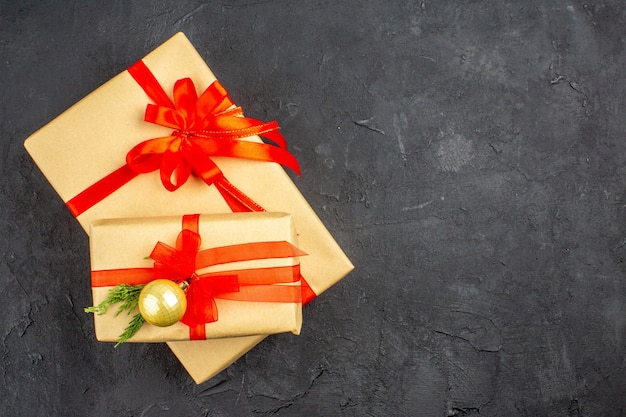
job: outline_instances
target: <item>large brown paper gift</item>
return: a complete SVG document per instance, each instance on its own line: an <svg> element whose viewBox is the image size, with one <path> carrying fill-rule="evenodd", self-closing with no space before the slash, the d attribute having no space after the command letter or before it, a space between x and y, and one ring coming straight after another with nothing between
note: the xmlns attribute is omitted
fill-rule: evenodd
<svg viewBox="0 0 626 417"><path fill-rule="evenodd" d="M171 130L143 122L144 112L149 99L128 72L124 71L90 94L26 140L25 147L65 203L88 187L124 164L126 153L139 142L151 138L169 135ZM319 295L351 271L353 266L285 172L278 164L237 159L215 157L215 161L230 181L268 211L292 213L299 235L299 248L309 255L301 259L301 272L315 294ZM76 218L87 232L90 222L98 219L231 212L217 191L193 176L173 194L164 189L157 173L140 175ZM167 342L170 347L197 383L207 380L224 369L262 340L264 335L201 341ZM216 78L183 33L179 33L142 59L167 92L171 91L176 80L190 76L199 90L207 87ZM258 137L248 139L260 142Z"/></svg>
<svg viewBox="0 0 626 417"><path fill-rule="evenodd" d="M104 301L112 287L107 283L128 283L128 279L154 280L153 259L148 258L158 241L173 248L181 231L181 216L155 217L98 220L91 224L90 234L93 303L97 305ZM302 320L301 302L285 302L241 301L228 299L228 295L236 297L242 293L231 293L222 298L217 296L214 301L217 308L217 320L206 324L200 332L180 322L167 327L157 327L146 322L128 342L160 342L174 340L189 340L192 330L208 339L236 336L242 336L288 332L299 334ZM201 239L200 250L205 250L206 256L215 254L214 248L231 249L231 245L258 244L266 248L274 242L280 245L281 250L273 250L274 255L297 255L297 238L291 215L282 213L232 213L195 216L187 216L196 220L197 232ZM288 256L223 263L197 269L194 273L202 279L211 279L209 274L222 272L229 279L242 271L251 274L250 282L254 282L254 273L261 274L265 268L281 282L261 289L276 297L288 296L289 301L293 301L300 297L299 256ZM116 315L114 305L107 314L93 315L97 340L108 342L116 341L138 311ZM249 286L241 289L253 291L261 287ZM286 241L294 247L282 244ZM264 296L254 294L251 298ZM192 281L190 285L198 285Z"/></svg>

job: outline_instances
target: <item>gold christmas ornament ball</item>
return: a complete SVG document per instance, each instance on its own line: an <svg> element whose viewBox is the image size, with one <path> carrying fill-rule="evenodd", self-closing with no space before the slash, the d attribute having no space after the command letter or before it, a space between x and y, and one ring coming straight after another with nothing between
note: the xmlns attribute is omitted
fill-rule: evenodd
<svg viewBox="0 0 626 417"><path fill-rule="evenodd" d="M183 316L187 307L187 302L186 295L179 285L172 281L164 279L158 279L147 284L142 290L139 296L138 305L141 314L146 321L151 324L156 326L163 327L171 326L180 320Z"/></svg>

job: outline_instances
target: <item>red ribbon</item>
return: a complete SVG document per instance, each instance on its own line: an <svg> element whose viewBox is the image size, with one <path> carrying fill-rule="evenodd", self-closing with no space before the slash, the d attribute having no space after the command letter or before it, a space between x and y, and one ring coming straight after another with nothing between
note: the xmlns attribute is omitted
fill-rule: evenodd
<svg viewBox="0 0 626 417"><path fill-rule="evenodd" d="M150 256L155 261L153 268L136 268L92 271L92 287L112 286L123 283L136 285L144 284L156 279L167 279L178 282L187 280L189 284L186 295L188 307L181 321L189 327L191 340L202 340L206 338L205 324L218 320L218 313L215 299L222 299L240 301L300 303L306 294L300 286L279 285L301 281L299 265L280 267L258 268L199 274L196 271L210 266L242 261L276 258L299 257L307 254L287 242L260 242L226 246L200 250L201 238L198 232L198 215L183 216L183 229L177 239L176 246L172 247L162 242L157 243Z"/></svg>
<svg viewBox="0 0 626 417"><path fill-rule="evenodd" d="M198 97L193 81L188 78L179 80L175 83L172 102L143 61L139 61L127 70L155 104L148 104L145 113L145 121L174 129L170 136L147 140L138 144L127 153L125 165L108 175L65 203L76 217L95 205L139 174L159 170L162 184L170 191L174 191L185 183L192 172L209 185L214 184L233 211L263 211L263 208L228 181L219 168L212 160L211 156L224 156L279 163L301 174L296 158L286 150L286 142L275 121L266 123L244 116L240 107L236 107L221 84L216 80ZM275 145L239 140L254 135L259 135L271 141Z"/></svg>

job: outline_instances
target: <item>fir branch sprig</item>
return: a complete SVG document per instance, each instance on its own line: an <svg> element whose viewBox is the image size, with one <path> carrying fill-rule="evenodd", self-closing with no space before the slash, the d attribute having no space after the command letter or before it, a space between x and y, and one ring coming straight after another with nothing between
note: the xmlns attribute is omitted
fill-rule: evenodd
<svg viewBox="0 0 626 417"><path fill-rule="evenodd" d="M113 304L122 303L115 314L117 317L121 312L126 311L129 315L137 306L140 293L145 285L140 285L118 284L108 292L106 299L96 306L87 307L83 310L88 313L94 313L100 315L106 314L109 309ZM133 318L120 336L115 346L116 347L130 339L141 327L144 324L145 320L141 314L137 313Z"/></svg>
<svg viewBox="0 0 626 417"><path fill-rule="evenodd" d="M110 290L105 300L96 306L87 307L83 310L88 313L95 313L99 315L106 314L109 308L114 304L124 302L119 308L115 315L118 316L123 311L127 311L129 315L137 306L140 292L145 285L139 285L119 284Z"/></svg>
<svg viewBox="0 0 626 417"><path fill-rule="evenodd" d="M118 341L114 347L118 347L120 344L125 342L137 333L137 332L141 327L144 324L145 320L141 314L137 313L129 323L122 334L119 337Z"/></svg>

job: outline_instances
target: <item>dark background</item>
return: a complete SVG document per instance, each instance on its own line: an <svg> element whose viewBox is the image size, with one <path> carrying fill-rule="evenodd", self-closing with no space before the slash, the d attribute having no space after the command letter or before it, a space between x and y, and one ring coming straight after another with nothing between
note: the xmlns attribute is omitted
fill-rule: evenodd
<svg viewBox="0 0 626 417"><path fill-rule="evenodd" d="M106 1L0 1L0 358L0 414L10 416L551 416L626 416L626 69L626 8L621 1L234 1L212 2L170 0L146 2ZM24 139L88 93L136 61L178 31L184 31L235 100L252 117L278 121L304 171L295 183L354 263L356 270L306 308L302 336L272 336L214 379L197 386L164 344L129 344L116 349L95 340L92 319L81 309L90 304L88 239L22 147Z"/></svg>

